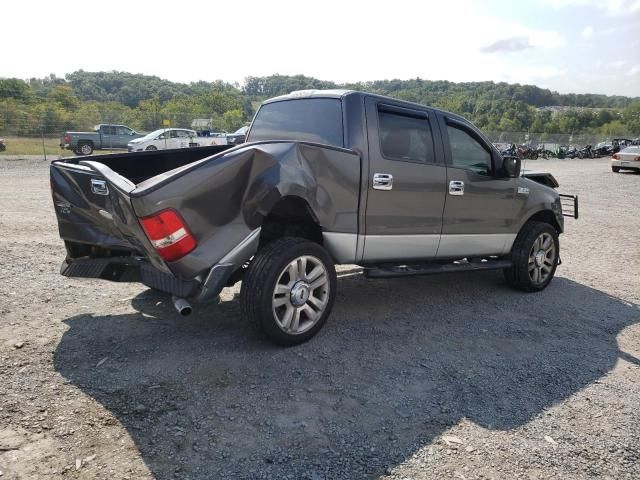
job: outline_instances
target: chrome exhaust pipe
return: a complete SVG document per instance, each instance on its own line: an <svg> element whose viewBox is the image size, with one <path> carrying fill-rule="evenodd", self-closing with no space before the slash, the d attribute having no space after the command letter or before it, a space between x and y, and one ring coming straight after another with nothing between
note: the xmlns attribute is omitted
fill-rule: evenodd
<svg viewBox="0 0 640 480"><path fill-rule="evenodd" d="M172 296L172 302L175 308L179 314L183 316L187 316L191 314L192 310L191 304L183 298Z"/></svg>

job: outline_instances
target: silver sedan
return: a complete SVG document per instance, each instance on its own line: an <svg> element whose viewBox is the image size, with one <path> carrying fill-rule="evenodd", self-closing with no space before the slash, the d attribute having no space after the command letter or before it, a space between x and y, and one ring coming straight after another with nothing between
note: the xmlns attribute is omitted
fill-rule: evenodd
<svg viewBox="0 0 640 480"><path fill-rule="evenodd" d="M622 169L626 169L635 170L636 172L640 172L640 146L630 146L613 155L611 159L611 165L612 171L617 173Z"/></svg>

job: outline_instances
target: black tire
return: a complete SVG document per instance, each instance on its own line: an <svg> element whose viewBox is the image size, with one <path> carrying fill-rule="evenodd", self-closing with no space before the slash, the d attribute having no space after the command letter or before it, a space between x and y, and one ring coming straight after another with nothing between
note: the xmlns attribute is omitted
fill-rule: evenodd
<svg viewBox="0 0 640 480"><path fill-rule="evenodd" d="M146 147L145 151L157 151L158 149L157 147L153 145L148 145L150 146Z"/></svg>
<svg viewBox="0 0 640 480"><path fill-rule="evenodd" d="M261 249L252 260L243 279L241 291L241 312L243 317L257 330L275 343L284 346L297 345L310 339L322 328L330 313L335 300L337 282L334 264L328 253L319 245L303 238L285 237L273 241ZM309 316L305 322L312 322L307 330L299 333L288 332L276 321L277 309L275 297L277 288L288 266L301 257L312 258L325 268L321 275L326 275L328 292L324 291L324 306L317 312L317 320L311 320ZM312 298L316 291L312 290L308 293ZM290 299L288 306L282 308L292 308ZM302 319L302 313L298 313L298 318ZM306 308L307 300L301 308Z"/></svg>
<svg viewBox="0 0 640 480"><path fill-rule="evenodd" d="M79 143L74 151L75 154L81 156L87 156L92 154L94 150L93 146L94 145L88 142L83 142L85 143Z"/></svg>
<svg viewBox="0 0 640 480"><path fill-rule="evenodd" d="M620 167L614 166L612 166L611 169L614 173L618 173L620 171Z"/></svg>
<svg viewBox="0 0 640 480"><path fill-rule="evenodd" d="M553 278L557 267L559 255L559 246L558 233L554 227L544 222L530 221L525 224L518 235L512 248L511 255L513 266L504 270L504 275L508 285L516 289L528 292L540 291L547 287ZM537 253L533 251L539 238L550 238L553 242L553 259L544 254L540 261L538 268L538 257L530 264L530 258ZM535 279L536 275L532 270L532 265L534 270L538 270L538 280ZM542 268L548 269L542 278Z"/></svg>

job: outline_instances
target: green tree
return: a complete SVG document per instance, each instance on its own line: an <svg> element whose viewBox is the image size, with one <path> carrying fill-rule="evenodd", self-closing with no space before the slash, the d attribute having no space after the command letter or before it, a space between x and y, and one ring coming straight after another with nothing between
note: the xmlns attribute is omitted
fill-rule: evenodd
<svg viewBox="0 0 640 480"><path fill-rule="evenodd" d="M622 118L624 123L629 131L636 135L640 135L640 101L636 101L623 110L622 114Z"/></svg>
<svg viewBox="0 0 640 480"><path fill-rule="evenodd" d="M72 87L68 85L57 85L50 91L48 95L48 99L61 105L64 109L68 110L73 111L79 108L80 103L74 92Z"/></svg>

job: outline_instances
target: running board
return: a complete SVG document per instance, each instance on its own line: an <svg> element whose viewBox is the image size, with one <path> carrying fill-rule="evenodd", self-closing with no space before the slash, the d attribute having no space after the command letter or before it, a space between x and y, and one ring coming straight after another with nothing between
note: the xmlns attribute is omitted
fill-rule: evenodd
<svg viewBox="0 0 640 480"><path fill-rule="evenodd" d="M470 261L463 260L447 263L414 264L382 266L364 269L365 275L369 278L385 278L446 273L469 271L477 271L501 269L512 267L512 261L505 259L489 259L481 261Z"/></svg>

